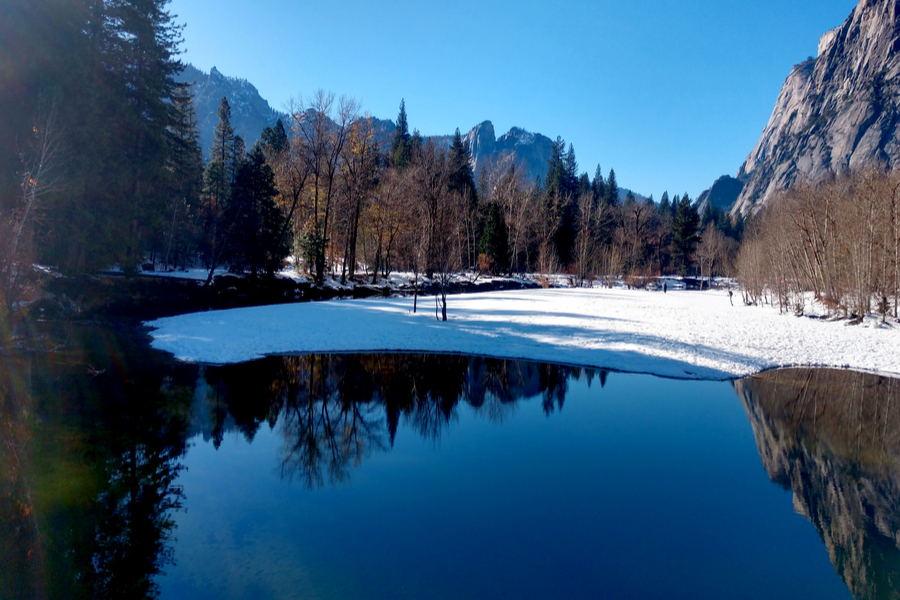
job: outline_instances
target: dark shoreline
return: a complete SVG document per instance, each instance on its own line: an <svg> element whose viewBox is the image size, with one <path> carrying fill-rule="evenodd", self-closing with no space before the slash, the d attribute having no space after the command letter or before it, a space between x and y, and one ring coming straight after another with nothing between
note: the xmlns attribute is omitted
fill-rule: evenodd
<svg viewBox="0 0 900 600"><path fill-rule="evenodd" d="M114 274L47 277L43 283L41 298L23 312L24 321L44 320L85 321L133 320L137 322L201 311L341 299L357 299L375 297L411 297L414 292L412 286L391 287L384 284L353 283L351 287L339 289L281 278L252 278L228 274L218 275L210 286L195 280L149 275L130 277ZM448 292L453 295L468 293L539 288L539 283L515 279L492 279L483 281L453 283ZM435 282L419 286L418 294L424 298L439 293L439 287Z"/></svg>

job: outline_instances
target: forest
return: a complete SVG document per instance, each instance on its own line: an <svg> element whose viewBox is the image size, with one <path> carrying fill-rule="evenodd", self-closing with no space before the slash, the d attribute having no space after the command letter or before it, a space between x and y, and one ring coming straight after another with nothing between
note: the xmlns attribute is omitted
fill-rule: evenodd
<svg viewBox="0 0 900 600"><path fill-rule="evenodd" d="M736 274L742 285L745 302L749 304L770 303L782 311L803 315L806 309L806 299L810 295L834 313L859 322L867 315L880 312L883 323L890 313L897 319L900 300L900 172L875 169L834 178L817 185L802 183L780 193L753 222L737 259Z"/></svg>

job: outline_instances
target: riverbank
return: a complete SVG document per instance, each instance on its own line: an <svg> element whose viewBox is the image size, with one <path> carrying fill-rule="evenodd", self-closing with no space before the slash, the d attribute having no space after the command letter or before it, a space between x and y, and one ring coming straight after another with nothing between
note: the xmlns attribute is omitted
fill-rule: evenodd
<svg viewBox="0 0 900 600"><path fill-rule="evenodd" d="M415 291L408 275L398 274L372 283L368 277L342 283L330 277L321 285L315 285L304 277L281 274L275 277L254 278L222 272L217 274L209 287L205 285L206 271L196 270L185 272L151 272L128 278L119 273L109 273L68 277L48 270L43 273L40 298L27 307L24 320L84 320L131 319L142 321L203 311L344 299L359 299L376 297L411 296ZM541 287L536 281L517 278L496 278L461 275L453 278L449 291L451 295ZM437 294L437 284L420 275L418 293L423 296Z"/></svg>
<svg viewBox="0 0 900 600"><path fill-rule="evenodd" d="M217 364L242 362L273 354L392 351L462 353L560 363L677 378L721 380L736 378L780 367L803 366L845 368L900 377L900 364L896 354L900 344L900 328L869 319L854 327L843 321L783 315L771 307L746 307L723 291L652 291L596 288L592 289L545 289L466 294L450 299L448 323L435 321L433 298L419 298L419 313L412 314L412 299L392 298L260 307L190 314L148 322L154 347L171 353L181 360Z"/></svg>

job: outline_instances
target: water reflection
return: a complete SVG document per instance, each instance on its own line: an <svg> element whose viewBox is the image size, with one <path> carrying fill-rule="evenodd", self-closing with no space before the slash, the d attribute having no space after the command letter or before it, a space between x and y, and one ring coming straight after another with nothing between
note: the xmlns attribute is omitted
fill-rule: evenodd
<svg viewBox="0 0 900 600"><path fill-rule="evenodd" d="M143 341L97 328L74 326L52 336L61 342L44 351L0 358L0 537L0 598L144 598L157 596L156 578L172 560L173 513L182 501L182 490L175 484L184 450L191 400L192 378L177 378L181 371L147 353Z"/></svg>
<svg viewBox="0 0 900 600"><path fill-rule="evenodd" d="M832 563L857 600L867 599L900 598L900 381L852 372L808 369L793 369L768 373L736 382L735 387L744 404L754 431L763 465L772 481L793 492L795 509L814 525L828 550Z"/></svg>
<svg viewBox="0 0 900 600"><path fill-rule="evenodd" d="M315 355L272 358L223 368L182 365L149 348L134 332L75 325L57 333L44 351L0 359L0 598L150 598L158 596L157 582L173 561L175 515L189 493L178 487L188 439L201 435L218 449L228 432L236 432L251 443L263 428L276 432L280 446L277 471L282 479L312 489L348 482L356 469L376 454L389 452L402 428L437 445L469 410L494 423L510 420L524 399L536 399L548 417L564 409L572 380L605 386L609 373L556 365L462 356L430 355ZM794 493L796 509L812 522L826 546L834 566L856 598L900 598L900 381L852 373L817 370L789 370L769 373L734 383L750 419L764 466L773 481Z"/></svg>
<svg viewBox="0 0 900 600"><path fill-rule="evenodd" d="M387 451L393 444L401 419L422 437L438 443L444 431L456 421L458 404L464 402L494 422L501 422L513 411L516 400L540 396L546 415L563 408L569 378L593 380L596 372L565 366L452 355L404 354L357 355L347 354L294 356L271 358L241 365L205 369L198 382L200 405L195 412L208 417L206 435L218 446L226 429L235 428L250 442L263 423L274 429L278 423L284 440L281 473L284 478L299 481L311 488L348 481L350 471L372 453ZM605 383L607 375L604 371L599 378Z"/></svg>

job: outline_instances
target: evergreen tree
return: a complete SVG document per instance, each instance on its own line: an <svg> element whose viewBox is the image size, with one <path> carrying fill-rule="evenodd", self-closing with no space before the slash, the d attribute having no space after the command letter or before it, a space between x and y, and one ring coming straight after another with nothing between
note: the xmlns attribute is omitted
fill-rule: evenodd
<svg viewBox="0 0 900 600"><path fill-rule="evenodd" d="M600 164L596 168L594 177L592 183L592 187L595 204L605 199L606 193L606 185L603 178Z"/></svg>
<svg viewBox="0 0 900 600"><path fill-rule="evenodd" d="M260 137L264 150L267 154L274 155L278 155L284 152L288 149L289 140L284 127L283 123L279 117L274 127L266 127L263 131Z"/></svg>
<svg viewBox="0 0 900 600"><path fill-rule="evenodd" d="M572 258L572 250L576 234L577 206L579 183L574 147L570 144L565 156L565 142L559 136L551 148L551 156L548 162L548 171L545 181L545 198L543 204L544 218L552 223L551 227L554 231L553 242L556 253L563 265L568 265Z"/></svg>
<svg viewBox="0 0 900 600"><path fill-rule="evenodd" d="M564 177L564 168L562 152L563 141L559 136L556 141L551 144L551 153L548 162L548 166L547 173L544 179L544 188L548 195L555 193L559 193Z"/></svg>
<svg viewBox="0 0 900 600"><path fill-rule="evenodd" d="M577 190L579 177L578 176L578 164L575 155L574 147L570 142L565 161L565 173L566 179L565 184L568 192L575 196L579 195L578 194Z"/></svg>
<svg viewBox="0 0 900 600"><path fill-rule="evenodd" d="M204 173L205 199L203 210L203 227L204 233L201 243L201 251L209 272L207 285L211 283L215 270L222 261L229 239L229 223L225 215L230 203L232 187L235 178L237 163L235 153L235 140L234 129L230 122L231 112L227 98L222 97L218 111L219 122L216 127L210 153L210 160Z"/></svg>
<svg viewBox="0 0 900 600"><path fill-rule="evenodd" d="M611 205L617 205L619 202L619 190L614 170L611 168L606 185L606 202Z"/></svg>
<svg viewBox="0 0 900 600"><path fill-rule="evenodd" d="M700 238L699 232L700 218L688 195L684 194L676 206L672 224L672 234L673 258L681 274L686 275L690 267L693 255Z"/></svg>
<svg viewBox="0 0 900 600"><path fill-rule="evenodd" d="M501 210L497 202L490 202L488 213L479 244L480 265L493 275L499 275L508 272L510 260L509 249L509 231Z"/></svg>
<svg viewBox="0 0 900 600"><path fill-rule="evenodd" d="M391 161L393 166L400 170L406 167L410 162L412 153L411 138L408 127L407 115L405 107L405 100L401 100L400 109L391 148Z"/></svg>
<svg viewBox="0 0 900 600"><path fill-rule="evenodd" d="M578 180L576 196L580 198L583 194L591 194L593 197L593 187L590 178L586 172L582 173Z"/></svg>
<svg viewBox="0 0 900 600"><path fill-rule="evenodd" d="M409 152L410 160L416 157L421 157L424 145L423 140L418 130L416 128L413 132L409 142Z"/></svg>
<svg viewBox="0 0 900 600"><path fill-rule="evenodd" d="M235 178L237 176L237 171L246 158L246 147L245 142L241 136L235 134L234 141L234 161L233 172Z"/></svg>
<svg viewBox="0 0 900 600"><path fill-rule="evenodd" d="M471 157L468 144L463 141L460 132L457 128L451 142L449 154L450 170L448 185L450 190L460 193L469 203L475 199L475 189L474 176L471 166Z"/></svg>
<svg viewBox="0 0 900 600"><path fill-rule="evenodd" d="M664 191L661 198L659 205L659 212L661 216L670 215L672 210L672 205L669 199L668 192Z"/></svg>
<svg viewBox="0 0 900 600"><path fill-rule="evenodd" d="M220 211L227 205L231 189L231 185L234 180L236 161L234 128L231 124L231 109L227 99L223 96L218 111L218 121L210 149L210 159L207 165L205 175L206 192L214 210Z"/></svg>
<svg viewBox="0 0 900 600"><path fill-rule="evenodd" d="M237 169L230 203L226 212L230 236L227 257L232 269L249 269L253 277L264 270L268 273L273 273L277 264L285 256L278 240L283 217L275 202L277 190L273 171L267 163L261 144L257 142Z"/></svg>
<svg viewBox="0 0 900 600"><path fill-rule="evenodd" d="M449 154L448 192L459 194L464 212L462 216L466 236L465 267L475 267L478 256L478 198L471 165L471 157L467 143L463 141L459 129L457 128L451 142Z"/></svg>
<svg viewBox="0 0 900 600"><path fill-rule="evenodd" d="M106 11L104 24L107 29L106 48L107 77L115 77L108 88L117 107L113 113L118 117L111 120L121 151L117 161L118 177L125 189L113 206L113 213L104 217L113 219L113 227L107 229L114 237L111 242L120 265L128 272L136 269L143 262L146 236L165 221L166 169L169 148L168 133L172 120L172 101L176 92L175 76L183 67L176 57L181 28L172 23L172 16L164 9L169 0L107 0L104 4Z"/></svg>
<svg viewBox="0 0 900 600"><path fill-rule="evenodd" d="M166 267L180 263L186 267L186 262L191 251L196 233L194 226L203 184L203 155L199 140L199 128L193 106L193 96L189 86L181 85L173 100L174 119L170 134L169 171L170 187L168 191L167 221L164 236L158 248L162 254L163 262Z"/></svg>

